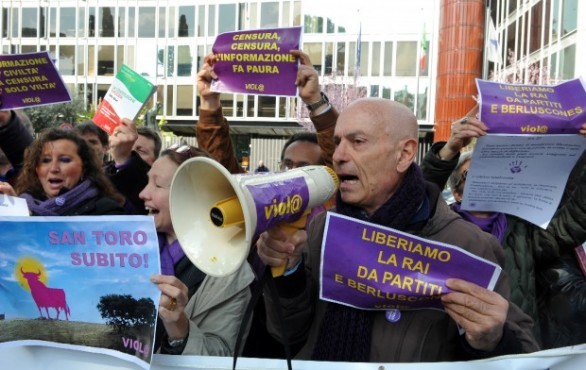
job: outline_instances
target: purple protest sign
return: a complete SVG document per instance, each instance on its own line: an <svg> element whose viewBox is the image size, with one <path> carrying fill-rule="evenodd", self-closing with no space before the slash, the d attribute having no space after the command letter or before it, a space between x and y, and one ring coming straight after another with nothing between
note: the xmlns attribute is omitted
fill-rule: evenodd
<svg viewBox="0 0 586 370"><path fill-rule="evenodd" d="M309 190L305 178L302 176L275 181L269 181L253 185L246 186L253 198L256 210L257 218L257 226L254 234L257 235L259 230L267 230L273 226L284 222L289 223L294 222L302 216L307 208L309 203ZM269 178L270 174L260 176ZM258 174L254 176L258 178Z"/></svg>
<svg viewBox="0 0 586 370"><path fill-rule="evenodd" d="M298 67L297 59L289 51L300 48L301 27L293 27L289 28L266 29L231 32L218 35L212 49L217 61L214 65L214 71L219 78L212 82L212 91L265 95L296 96L297 90L295 83Z"/></svg>
<svg viewBox="0 0 586 370"><path fill-rule="evenodd" d="M0 110L5 110L35 106L67 102L71 101L71 97L48 52L45 51L32 53L8 55L0 55Z"/></svg>
<svg viewBox="0 0 586 370"><path fill-rule="evenodd" d="M328 212L322 248L320 279L320 299L367 310L412 309L430 308L443 309L440 299L441 294L450 292L444 282L449 278L459 278L493 290L501 270L499 266L457 247L421 238L392 229L333 213Z"/></svg>
<svg viewBox="0 0 586 370"><path fill-rule="evenodd" d="M514 134L573 134L578 133L581 126L586 120L586 91L584 83L580 77L553 86L507 84L477 79L476 83L479 92L480 118L488 127L491 134L499 133Z"/></svg>

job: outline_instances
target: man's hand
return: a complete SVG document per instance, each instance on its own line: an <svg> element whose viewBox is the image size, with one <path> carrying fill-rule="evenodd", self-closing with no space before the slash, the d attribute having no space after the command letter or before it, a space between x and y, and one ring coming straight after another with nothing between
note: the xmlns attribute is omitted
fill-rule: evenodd
<svg viewBox="0 0 586 370"><path fill-rule="evenodd" d="M197 75L197 86L198 92L201 98L201 109L212 110L216 110L221 106L219 93L211 91L211 81L218 78L213 69L216 60L214 55L211 53L204 58L204 63Z"/></svg>
<svg viewBox="0 0 586 370"><path fill-rule="evenodd" d="M138 138L138 134L136 126L133 121L127 118L121 120L120 125L116 127L113 134L109 138L109 145L112 156L116 164L121 164L127 161L131 156L134 144Z"/></svg>
<svg viewBox="0 0 586 370"><path fill-rule="evenodd" d="M581 128L579 132L583 135L586 136L586 123L584 123Z"/></svg>
<svg viewBox="0 0 586 370"><path fill-rule="evenodd" d="M289 52L300 60L300 64L295 83L299 88L299 95L303 102L307 104L313 103L321 99L318 73L314 68L310 60L309 55L300 50L292 50Z"/></svg>
<svg viewBox="0 0 586 370"><path fill-rule="evenodd" d="M454 292L443 295L441 299L448 314L457 324L465 330L465 339L472 348L483 351L493 351L503 336L503 328L506 320L509 304L507 300L497 293L481 287L475 284L459 279L448 279L445 285Z"/></svg>
<svg viewBox="0 0 586 370"><path fill-rule="evenodd" d="M306 230L300 229L292 234L287 233L286 231L278 226L276 226L262 233L259 238L256 245L259 256L265 265L273 267L279 267L285 265L287 269L295 266L301 257L303 246L307 238Z"/></svg>

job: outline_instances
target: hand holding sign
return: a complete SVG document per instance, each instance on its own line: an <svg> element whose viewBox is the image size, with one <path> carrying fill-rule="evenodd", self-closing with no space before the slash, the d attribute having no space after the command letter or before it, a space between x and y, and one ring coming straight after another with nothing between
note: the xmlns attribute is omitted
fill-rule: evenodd
<svg viewBox="0 0 586 370"><path fill-rule="evenodd" d="M201 98L201 109L211 110L215 110L219 108L221 104L220 99L220 93L211 90L212 80L216 80L218 77L214 70L214 66L216 59L213 54L208 54L204 59L204 63L197 75L197 86L199 94Z"/></svg>
<svg viewBox="0 0 586 370"><path fill-rule="evenodd" d="M503 334L503 328L507 317L508 305L508 301L499 294L472 283L459 279L447 279L446 286L453 291L440 297L446 311L459 326L465 331L466 340L471 347L483 351L490 351L494 350L501 339Z"/></svg>

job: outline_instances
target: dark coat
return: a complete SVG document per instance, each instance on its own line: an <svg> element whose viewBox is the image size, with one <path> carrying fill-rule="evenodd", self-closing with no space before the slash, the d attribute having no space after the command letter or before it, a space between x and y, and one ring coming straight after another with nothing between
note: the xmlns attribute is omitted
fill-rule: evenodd
<svg viewBox="0 0 586 370"><path fill-rule="evenodd" d="M146 186L148 182L148 173L150 166L133 150L129 162L117 169L114 162L108 162L104 168L106 174L119 192L126 198L127 202L125 206L127 213L147 215L143 200L139 198L139 194Z"/></svg>

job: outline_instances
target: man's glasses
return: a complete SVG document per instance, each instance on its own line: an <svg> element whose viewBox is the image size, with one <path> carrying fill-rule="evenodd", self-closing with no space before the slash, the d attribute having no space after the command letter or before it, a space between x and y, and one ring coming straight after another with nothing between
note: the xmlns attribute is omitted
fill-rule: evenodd
<svg viewBox="0 0 586 370"><path fill-rule="evenodd" d="M466 180L468 172L468 169L467 169L463 171L460 178L456 184L455 183L455 188L458 189Z"/></svg>

